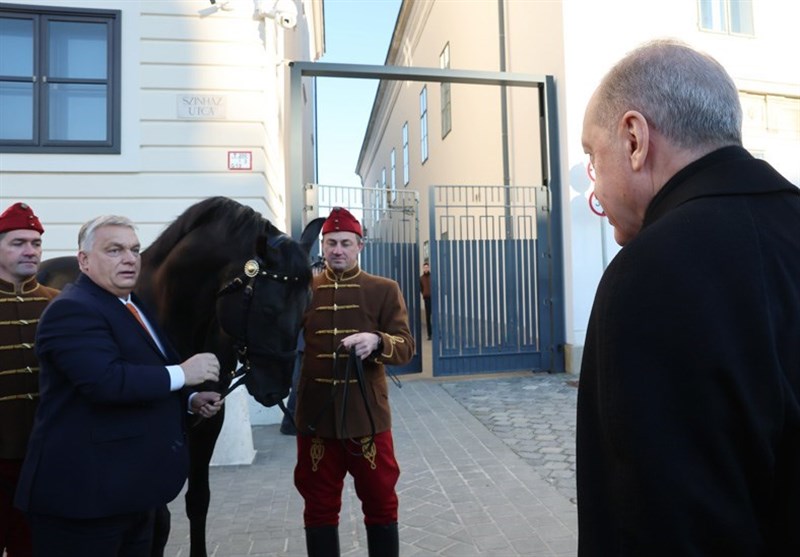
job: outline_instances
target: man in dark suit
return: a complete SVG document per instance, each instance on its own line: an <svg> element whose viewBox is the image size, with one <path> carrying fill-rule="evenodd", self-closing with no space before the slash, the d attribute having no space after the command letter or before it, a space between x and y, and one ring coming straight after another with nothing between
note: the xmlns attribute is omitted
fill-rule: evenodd
<svg viewBox="0 0 800 557"><path fill-rule="evenodd" d="M206 417L215 414L221 404L218 393L194 393L190 399L184 387L218 379L219 364L214 354L196 354L182 363L153 319L132 292L140 271L140 246L133 223L125 217L101 216L85 224L80 230L78 260L82 274L55 299L43 314L36 335L36 350L40 363L40 402L14 502L29 515L36 557L85 557L148 556L151 548L154 510L172 500L179 492L188 474L188 453L184 434L188 397L193 412Z"/></svg>
<svg viewBox="0 0 800 557"><path fill-rule="evenodd" d="M680 43L656 40L633 51L612 68L589 101L581 139L595 169L597 195L622 248L602 275L589 322L581 370L577 422L577 478L580 557L800 556L800 190L762 160L756 159L742 147L742 111L736 84L718 62Z"/></svg>

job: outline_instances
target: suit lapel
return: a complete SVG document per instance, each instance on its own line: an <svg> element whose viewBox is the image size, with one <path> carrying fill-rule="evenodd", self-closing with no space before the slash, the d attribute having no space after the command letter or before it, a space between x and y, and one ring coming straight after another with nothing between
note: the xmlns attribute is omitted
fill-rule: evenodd
<svg viewBox="0 0 800 557"><path fill-rule="evenodd" d="M180 362L180 357L173 347L168 337L164 332L155 318L150 314L149 310L136 294L132 292L131 299L136 306L144 315L151 327L153 331L157 336L164 350L163 354L168 362ZM150 342L158 349L154 341L150 337ZM148 331L142 331L149 337ZM131 318L135 319L131 314Z"/></svg>
<svg viewBox="0 0 800 557"><path fill-rule="evenodd" d="M81 274L76 281L76 286L87 290L95 297L114 324L124 326L131 334L140 335L157 354L168 364L179 362L180 358L155 320L139 298L132 294L131 299L139 310L145 317L164 348L163 352L148 331L143 328L136 319L117 297L94 283L88 276Z"/></svg>

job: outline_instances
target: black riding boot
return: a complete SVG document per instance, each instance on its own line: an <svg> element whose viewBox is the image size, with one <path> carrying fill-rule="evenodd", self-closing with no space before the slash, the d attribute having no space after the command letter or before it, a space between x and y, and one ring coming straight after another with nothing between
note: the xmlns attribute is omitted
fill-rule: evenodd
<svg viewBox="0 0 800 557"><path fill-rule="evenodd" d="M309 527L305 528L306 536L306 541L308 557L340 557L338 526L332 524L331 526Z"/></svg>
<svg viewBox="0 0 800 557"><path fill-rule="evenodd" d="M398 523L383 525L366 525L367 535L368 553L369 557L399 557L399 544Z"/></svg>

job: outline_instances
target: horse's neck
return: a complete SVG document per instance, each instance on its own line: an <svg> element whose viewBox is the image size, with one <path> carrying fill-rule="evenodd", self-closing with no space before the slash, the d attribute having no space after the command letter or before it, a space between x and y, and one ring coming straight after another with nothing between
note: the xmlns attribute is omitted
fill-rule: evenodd
<svg viewBox="0 0 800 557"><path fill-rule="evenodd" d="M154 296L152 282L152 271L148 269L143 265L141 269L135 290L136 295L150 308L158 314L159 313L157 304Z"/></svg>
<svg viewBox="0 0 800 557"><path fill-rule="evenodd" d="M158 267L154 267L143 257L142 267L136 293L156 314L158 321L180 354L185 357L203 350L203 340L214 319L216 297L215 295L217 276L206 269L199 269L190 276L184 276L186 271L171 265L168 260Z"/></svg>
<svg viewBox="0 0 800 557"><path fill-rule="evenodd" d="M255 242L258 226L254 224L250 230L234 235L218 222L214 225L198 227L176 238L167 235L160 237L142 254L142 266L137 294L157 312L158 320L183 358L202 351L217 351L219 327L216 321L217 294L232 261L244 260L250 253L241 253L252 248ZM228 359L227 354L218 354L219 359Z"/></svg>

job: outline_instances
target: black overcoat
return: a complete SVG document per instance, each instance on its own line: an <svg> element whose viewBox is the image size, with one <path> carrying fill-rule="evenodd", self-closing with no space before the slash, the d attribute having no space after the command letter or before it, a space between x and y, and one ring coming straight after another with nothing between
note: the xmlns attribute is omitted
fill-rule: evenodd
<svg viewBox="0 0 800 557"><path fill-rule="evenodd" d="M670 180L650 203L641 232L616 255L601 279L590 318L581 369L577 424L579 557L800 556L800 195L797 187L739 147L728 147L710 154L686 167Z"/></svg>

